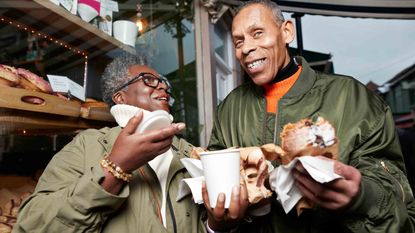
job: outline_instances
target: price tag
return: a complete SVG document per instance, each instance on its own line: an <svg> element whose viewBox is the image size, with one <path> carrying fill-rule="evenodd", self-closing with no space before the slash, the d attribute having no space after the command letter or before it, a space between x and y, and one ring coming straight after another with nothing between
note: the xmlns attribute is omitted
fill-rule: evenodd
<svg viewBox="0 0 415 233"><path fill-rule="evenodd" d="M52 89L54 92L67 93L83 101L85 101L85 91L83 87L65 76L53 75L47 75L49 82L51 85Z"/></svg>

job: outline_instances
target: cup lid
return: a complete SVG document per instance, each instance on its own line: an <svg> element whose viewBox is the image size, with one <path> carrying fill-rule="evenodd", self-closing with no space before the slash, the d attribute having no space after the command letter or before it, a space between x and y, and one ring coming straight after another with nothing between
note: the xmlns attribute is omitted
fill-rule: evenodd
<svg viewBox="0 0 415 233"><path fill-rule="evenodd" d="M165 128L169 126L172 122L172 116L165 111L161 110L155 110L157 111L150 112L148 116L143 122L141 122L137 130L141 133L149 130L153 130Z"/></svg>

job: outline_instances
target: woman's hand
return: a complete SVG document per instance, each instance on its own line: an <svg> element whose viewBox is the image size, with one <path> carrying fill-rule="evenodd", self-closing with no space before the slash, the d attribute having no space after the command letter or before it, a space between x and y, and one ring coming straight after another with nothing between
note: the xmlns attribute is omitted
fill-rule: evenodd
<svg viewBox="0 0 415 233"><path fill-rule="evenodd" d="M120 167L126 172L130 173L143 165L157 156L167 151L171 147L173 136L179 132L185 127L185 123L174 123L163 129L154 130L142 133L136 132L136 128L142 120L144 112L140 111L129 120L127 124L118 136L113 146L110 156L110 160Z"/></svg>

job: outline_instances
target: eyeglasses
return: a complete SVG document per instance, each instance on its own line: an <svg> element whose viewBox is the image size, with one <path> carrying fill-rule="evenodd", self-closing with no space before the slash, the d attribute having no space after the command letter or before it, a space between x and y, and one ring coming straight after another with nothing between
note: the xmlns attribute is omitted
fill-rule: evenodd
<svg viewBox="0 0 415 233"><path fill-rule="evenodd" d="M130 85L133 83L142 79L145 85L149 87L156 88L157 88L160 83L160 82L166 85L167 86L167 90L165 91L170 94L171 85L170 84L166 78L160 75L159 77L158 77L151 73L141 72L143 73L140 73L135 77L130 80L126 83L122 85L114 91L117 92Z"/></svg>

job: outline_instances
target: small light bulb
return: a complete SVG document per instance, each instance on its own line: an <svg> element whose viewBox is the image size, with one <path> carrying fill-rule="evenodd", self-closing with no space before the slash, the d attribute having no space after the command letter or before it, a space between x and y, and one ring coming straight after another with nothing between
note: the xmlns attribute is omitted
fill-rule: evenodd
<svg viewBox="0 0 415 233"><path fill-rule="evenodd" d="M138 26L138 31L142 32L144 28L143 26L143 22L141 20L137 20L136 22L137 28Z"/></svg>

